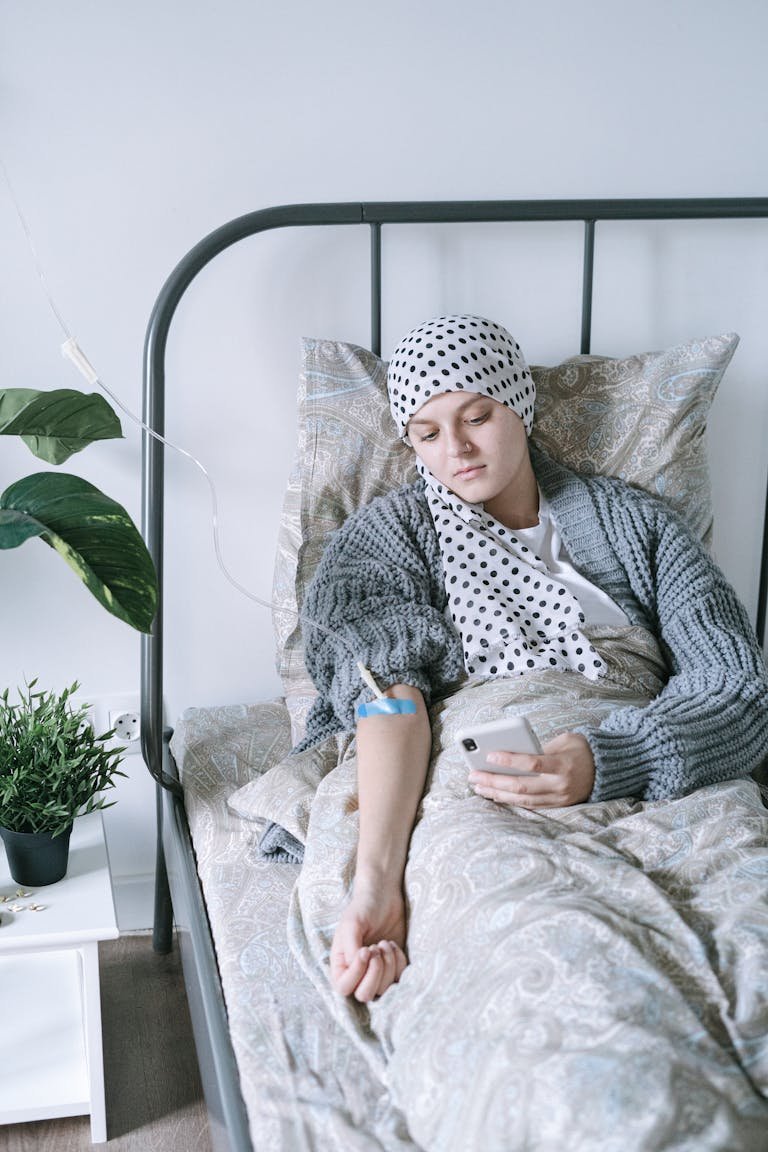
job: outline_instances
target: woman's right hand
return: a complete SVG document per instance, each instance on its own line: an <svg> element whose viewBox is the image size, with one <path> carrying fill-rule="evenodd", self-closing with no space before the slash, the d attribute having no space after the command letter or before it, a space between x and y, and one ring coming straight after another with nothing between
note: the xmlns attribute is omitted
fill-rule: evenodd
<svg viewBox="0 0 768 1152"><path fill-rule="evenodd" d="M345 909L334 935L330 960L332 985L343 996L353 995L360 1003L367 1003L380 996L394 983L398 981L408 962L405 952L405 907L401 889L376 885L358 876L355 881L352 899Z"/></svg>

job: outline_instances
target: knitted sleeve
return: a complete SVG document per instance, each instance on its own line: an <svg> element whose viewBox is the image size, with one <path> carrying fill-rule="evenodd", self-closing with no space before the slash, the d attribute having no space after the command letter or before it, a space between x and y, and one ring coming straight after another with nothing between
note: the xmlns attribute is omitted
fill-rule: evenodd
<svg viewBox="0 0 768 1152"><path fill-rule="evenodd" d="M402 682L419 688L428 704L434 694L463 675L463 659L458 635L445 615L446 600L436 535L417 483L377 499L350 517L329 542L308 591L301 615L307 667L319 692L313 731L354 728L356 703L373 695L362 683L356 661L363 661L383 687ZM331 632L313 627L313 620Z"/></svg>
<svg viewBox="0 0 768 1152"><path fill-rule="evenodd" d="M744 608L720 571L677 518L659 502L636 494L634 499L607 505L606 522L634 591L652 619L671 674L663 691L646 708L623 707L612 714L598 727L580 729L591 745L596 767L593 801L631 795L651 800L677 797L699 787L751 774L768 756L768 677L765 664Z"/></svg>

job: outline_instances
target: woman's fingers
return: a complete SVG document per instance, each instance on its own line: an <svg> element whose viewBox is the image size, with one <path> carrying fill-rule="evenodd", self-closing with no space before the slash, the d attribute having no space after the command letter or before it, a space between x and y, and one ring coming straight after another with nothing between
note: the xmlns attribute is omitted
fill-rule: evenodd
<svg viewBox="0 0 768 1152"><path fill-rule="evenodd" d="M408 963L406 955L396 942L383 940L376 945L362 947L355 952L349 964L342 952L331 954L331 977L334 988L342 996L353 995L360 1003L367 1003L384 993L391 985L399 980Z"/></svg>
<svg viewBox="0 0 768 1152"><path fill-rule="evenodd" d="M354 995L355 999L362 1003L368 1003L384 993L391 985L399 980L408 963L405 953L395 942L382 940L378 945L360 948L347 968L333 977L334 986L341 995Z"/></svg>
<svg viewBox="0 0 768 1152"><path fill-rule="evenodd" d="M497 803L509 806L533 809L555 807L565 807L572 803L562 790L542 792L523 791L517 792L487 788L475 787L476 794Z"/></svg>
<svg viewBox="0 0 768 1152"><path fill-rule="evenodd" d="M408 964L408 960L403 950L395 943L391 941L395 962L395 971L394 982L398 982Z"/></svg>
<svg viewBox="0 0 768 1152"><path fill-rule="evenodd" d="M545 745L542 753L535 756L498 751L489 753L487 761L501 767L534 773L530 775L516 775L478 771L470 772L469 783L480 796L503 803L527 807L567 806L587 801L593 789L595 777L595 764L589 743L581 733L566 732L561 734Z"/></svg>
<svg viewBox="0 0 768 1152"><path fill-rule="evenodd" d="M383 940L379 942L379 948L381 952L383 961L383 968L378 991L378 995L382 995L385 990L391 986L397 979L395 946L388 941Z"/></svg>
<svg viewBox="0 0 768 1152"><path fill-rule="evenodd" d="M473 772L469 778L470 785L479 795L505 803L518 803L517 797L527 798L529 803L540 803L545 796L550 797L559 792L562 782L559 776L551 774L542 774L535 776L521 776L484 772Z"/></svg>
<svg viewBox="0 0 768 1152"><path fill-rule="evenodd" d="M375 946L362 949L360 954L367 969L354 990L354 996L360 1003L366 1003L374 999L379 993L379 986L384 966L384 962L379 948Z"/></svg>
<svg viewBox="0 0 768 1152"><path fill-rule="evenodd" d="M343 996L348 996L353 993L366 973L368 966L368 962L365 949L360 949L347 964L345 956L341 953L332 955L331 962L331 971L332 981L336 991Z"/></svg>

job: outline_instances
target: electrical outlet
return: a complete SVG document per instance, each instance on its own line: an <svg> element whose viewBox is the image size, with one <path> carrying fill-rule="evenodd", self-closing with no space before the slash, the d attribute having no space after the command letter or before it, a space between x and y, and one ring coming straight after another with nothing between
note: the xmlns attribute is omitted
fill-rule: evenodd
<svg viewBox="0 0 768 1152"><path fill-rule="evenodd" d="M140 713L138 692L132 693L119 693L89 698L89 719L97 736L114 729L116 734L104 744L107 749L121 747L125 748L124 756L139 754L141 749L140 744Z"/></svg>
<svg viewBox="0 0 768 1152"><path fill-rule="evenodd" d="M110 711L109 720L109 728L115 730L115 739L120 743L126 746L140 739L140 716L138 711L128 710Z"/></svg>

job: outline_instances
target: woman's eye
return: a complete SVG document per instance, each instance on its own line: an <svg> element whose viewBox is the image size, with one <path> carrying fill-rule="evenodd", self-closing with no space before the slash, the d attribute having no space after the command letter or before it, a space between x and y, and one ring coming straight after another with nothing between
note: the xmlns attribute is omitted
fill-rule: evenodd
<svg viewBox="0 0 768 1152"><path fill-rule="evenodd" d="M477 425L481 424L486 421L488 417L488 413L482 413L484 414L474 417L470 418L469 423L473 425Z"/></svg>
<svg viewBox="0 0 768 1152"><path fill-rule="evenodd" d="M422 442L430 442L436 438L437 432L433 431L428 433L421 435L420 440Z"/></svg>

